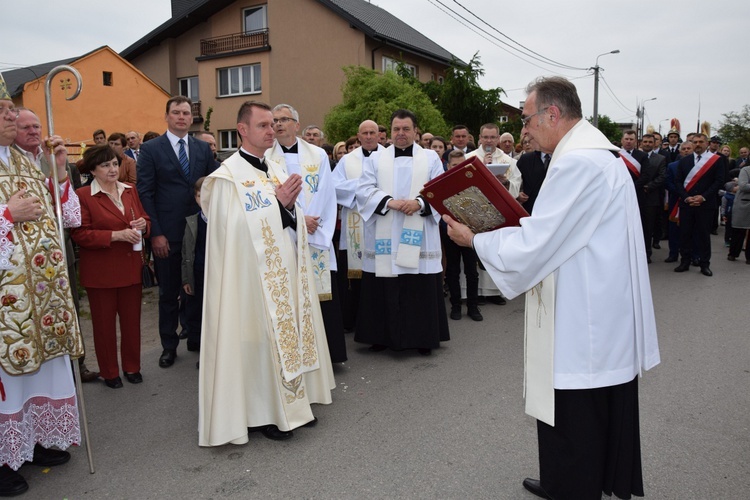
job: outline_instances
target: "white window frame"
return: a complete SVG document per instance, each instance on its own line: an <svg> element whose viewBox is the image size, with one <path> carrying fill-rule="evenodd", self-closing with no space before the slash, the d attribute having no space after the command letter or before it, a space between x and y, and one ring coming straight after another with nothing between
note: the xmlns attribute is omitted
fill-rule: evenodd
<svg viewBox="0 0 750 500"><path fill-rule="evenodd" d="M506 115L504 115L499 117L499 122L502 123L506 123L509 121L509 117Z"/></svg>
<svg viewBox="0 0 750 500"><path fill-rule="evenodd" d="M262 91L261 79L262 81L261 67L260 63L217 69L217 91L219 97L228 97L241 95L260 94ZM250 73L249 91L244 91L245 85L243 74L244 68L251 68ZM222 88L222 75L226 72L227 84L226 93ZM236 78L237 89L236 93L232 91L232 79ZM256 76L256 67L257 69L257 79Z"/></svg>
<svg viewBox="0 0 750 500"><path fill-rule="evenodd" d="M256 6L250 7L243 9L243 13L242 20L243 25L242 28L244 33L250 33L256 31L263 30L268 28L267 13L267 8L266 4L261 6ZM248 11L258 11L262 13L262 26L257 28L252 29L248 29L247 24L248 15Z"/></svg>
<svg viewBox="0 0 750 500"><path fill-rule="evenodd" d="M387 71L396 71L397 66L400 61L386 56L382 56L382 72L384 73ZM411 72L415 79L418 75L418 70L417 66L409 63L403 62L403 63Z"/></svg>
<svg viewBox="0 0 750 500"><path fill-rule="evenodd" d="M236 130L221 130L218 132L219 138L219 150L237 150L239 147L239 137Z"/></svg>
<svg viewBox="0 0 750 500"><path fill-rule="evenodd" d="M178 87L180 95L190 98L194 102L200 102L200 89L198 76L192 76L178 79ZM187 88L187 92L183 93L183 82ZM195 87L195 92L193 92L193 87Z"/></svg>

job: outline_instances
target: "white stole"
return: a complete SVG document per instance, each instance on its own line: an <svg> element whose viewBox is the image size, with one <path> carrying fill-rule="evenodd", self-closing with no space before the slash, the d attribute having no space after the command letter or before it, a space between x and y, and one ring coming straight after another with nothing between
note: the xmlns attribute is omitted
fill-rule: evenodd
<svg viewBox="0 0 750 500"><path fill-rule="evenodd" d="M415 269L419 267L419 259L424 233L424 219L418 212L408 216L404 215L404 220L396 250L396 264L402 267ZM393 277L392 262L391 256L393 245L391 239L394 220L393 210L389 210L384 216L379 217L376 221L375 261L377 277ZM411 184L408 199L415 199L424 185L429 179L429 167L426 154L422 148L413 147ZM378 185L381 190L387 193L393 193L395 185L395 147L387 149L380 155L378 163Z"/></svg>
<svg viewBox="0 0 750 500"><path fill-rule="evenodd" d="M525 409L527 414L551 426L555 426L554 361L555 332L556 270L525 294L525 329L524 350L525 360L524 383ZM613 151L620 149L612 145L601 132L584 120L580 120L559 142L551 158L549 168L551 169L557 159L569 151L580 149L603 149ZM547 177L540 189L540 194L544 187Z"/></svg>
<svg viewBox="0 0 750 500"><path fill-rule="evenodd" d="M288 177L285 171L268 162L269 178L243 160L237 152L234 162L231 158L223 162L233 177L239 199L243 207L248 228L251 235L260 274L264 278L263 297L270 320L271 332L279 357L284 379L288 382L302 374L320 368L313 324L312 305L308 279L308 267L311 263L303 212L295 205L297 221L296 262L289 261L279 249L279 241L289 237L281 228L281 218L275 194L275 186L284 182ZM296 268L296 284L289 283L289 272L290 268ZM296 297L291 296L290 290L296 290Z"/></svg>
<svg viewBox="0 0 750 500"><path fill-rule="evenodd" d="M342 221L345 225L345 235L347 248L348 278L353 279L361 279L362 275L362 260L364 235L363 228L363 220L361 214L354 208L348 210L346 220ZM361 147L347 155L344 165L345 174L347 179L359 179L362 175L362 169L364 158L363 151Z"/></svg>

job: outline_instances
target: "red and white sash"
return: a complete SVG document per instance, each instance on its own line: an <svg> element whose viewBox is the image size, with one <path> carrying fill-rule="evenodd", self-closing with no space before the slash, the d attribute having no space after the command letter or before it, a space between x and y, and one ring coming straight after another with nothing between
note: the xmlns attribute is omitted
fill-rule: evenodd
<svg viewBox="0 0 750 500"><path fill-rule="evenodd" d="M684 186L686 193L690 191L704 175L708 172L718 159L719 155L713 153L705 162L702 166L695 165L691 170L686 177ZM681 199L680 197L670 213L669 219L674 222L679 222L679 206Z"/></svg>
<svg viewBox="0 0 750 500"><path fill-rule="evenodd" d="M630 172L635 178L639 178L641 174L641 164L631 155L625 150L621 150L620 155L627 167Z"/></svg>

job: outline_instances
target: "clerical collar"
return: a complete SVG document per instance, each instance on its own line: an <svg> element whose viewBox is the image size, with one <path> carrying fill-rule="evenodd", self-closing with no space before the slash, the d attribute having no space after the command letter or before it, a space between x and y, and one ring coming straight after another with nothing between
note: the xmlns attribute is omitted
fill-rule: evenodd
<svg viewBox="0 0 750 500"><path fill-rule="evenodd" d="M264 172L268 171L267 165L265 164L264 159L253 155L245 151L244 149L240 148L239 151L241 157L251 164L254 167Z"/></svg>
<svg viewBox="0 0 750 500"><path fill-rule="evenodd" d="M395 158L403 156L405 157L409 157L413 156L413 144L404 149L399 148L395 146L394 145L395 153Z"/></svg>
<svg viewBox="0 0 750 500"><path fill-rule="evenodd" d="M376 151L377 150L371 150L373 151L367 150L366 151L363 147L362 149L362 152L364 157L369 157L372 153Z"/></svg>
<svg viewBox="0 0 750 500"><path fill-rule="evenodd" d="M298 142L295 142L292 146L288 148L280 144L281 147L283 152L285 153L298 154Z"/></svg>

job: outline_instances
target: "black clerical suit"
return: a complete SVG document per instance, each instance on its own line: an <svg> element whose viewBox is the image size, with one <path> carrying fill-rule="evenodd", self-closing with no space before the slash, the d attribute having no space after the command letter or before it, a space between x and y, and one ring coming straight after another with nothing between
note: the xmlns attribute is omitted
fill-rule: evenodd
<svg viewBox="0 0 750 500"><path fill-rule="evenodd" d="M551 155L537 151L523 153L517 162L517 167L521 173L522 179L522 192L528 196L528 200L522 204L528 213L531 214L533 209L534 204L546 175Z"/></svg>

